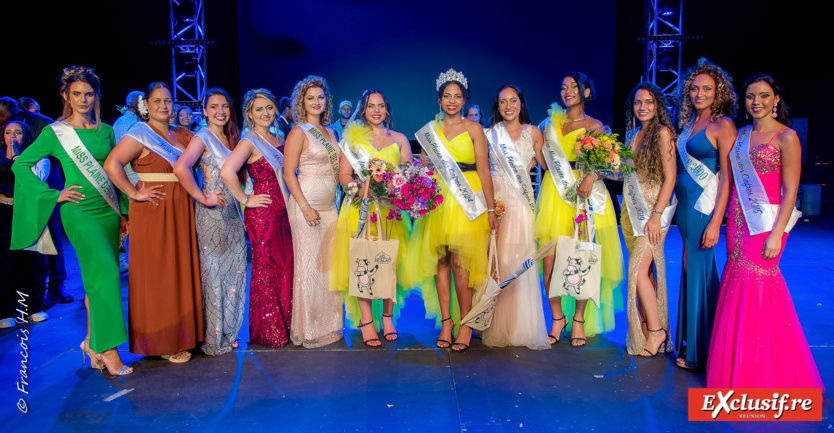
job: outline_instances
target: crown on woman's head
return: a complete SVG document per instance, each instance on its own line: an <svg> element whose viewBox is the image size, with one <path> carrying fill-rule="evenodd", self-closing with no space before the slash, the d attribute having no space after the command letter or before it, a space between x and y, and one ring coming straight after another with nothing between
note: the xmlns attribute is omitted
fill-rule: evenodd
<svg viewBox="0 0 834 433"><path fill-rule="evenodd" d="M74 65L63 69L62 74L62 80L66 80L72 76L83 73L87 73L95 76L94 68L77 65Z"/></svg>
<svg viewBox="0 0 834 433"><path fill-rule="evenodd" d="M444 83L454 81L461 83L464 87L468 89L468 83L466 78L462 73L451 68L444 73L440 74L436 82L436 90L440 90L440 88Z"/></svg>

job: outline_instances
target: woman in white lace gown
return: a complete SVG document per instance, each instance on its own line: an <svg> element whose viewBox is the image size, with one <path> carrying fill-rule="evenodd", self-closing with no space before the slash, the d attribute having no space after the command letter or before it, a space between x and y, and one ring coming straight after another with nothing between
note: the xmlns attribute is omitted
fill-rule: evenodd
<svg viewBox="0 0 834 433"><path fill-rule="evenodd" d="M296 84L292 98L293 116L296 124L289 133L285 143L284 177L291 194L286 207L292 231L294 259L294 274L291 327L291 339L293 344L311 348L325 346L341 339L343 326L342 301L339 293L329 290L331 262L338 214L335 203L340 154L333 131L323 125L329 124L332 105L330 91L323 77L310 76Z"/></svg>
<svg viewBox="0 0 834 433"><path fill-rule="evenodd" d="M531 124L523 94L516 85L506 85L501 87L494 101L490 128L486 130L493 162L492 177L496 198L503 199L505 210L497 235L497 250L499 274L502 279L510 275L522 262L535 253L536 245L534 234L534 215L535 197L531 187L524 197L522 185L530 187L529 171L536 163L535 158L544 143L541 132ZM482 342L489 346L525 346L531 349L549 349L550 345L547 337L542 306L541 286L537 269L531 269L505 288L497 299L491 326L483 333ZM508 174L502 162L516 166L515 173ZM509 158L503 157L499 144L506 145ZM516 181L516 174L528 178L520 182Z"/></svg>

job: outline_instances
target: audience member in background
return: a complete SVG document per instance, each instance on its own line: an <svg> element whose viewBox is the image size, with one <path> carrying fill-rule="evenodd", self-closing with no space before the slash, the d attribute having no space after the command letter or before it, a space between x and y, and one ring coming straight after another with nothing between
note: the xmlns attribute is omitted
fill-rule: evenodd
<svg viewBox="0 0 834 433"><path fill-rule="evenodd" d="M67 277L64 261L63 244L63 231L59 209L57 205L49 220L48 226L58 255L49 255L47 259L49 266L49 281L47 295L47 300L58 303L70 303L75 299L64 291L64 283ZM37 139L45 126L51 124L53 120L38 113L19 109L18 103L9 97L1 97L0 102L0 128L4 127L6 123L12 120L21 120L31 129L33 138ZM46 181L50 188L60 190L64 188L64 181L58 161L55 157L49 156L50 167ZM25 151L30 142L21 144L20 152Z"/></svg>
<svg viewBox="0 0 834 433"><path fill-rule="evenodd" d="M343 132L344 128L352 113L352 105L350 101L346 100L340 103L339 108L340 117L339 121L329 125L332 130L336 133L336 140L340 142Z"/></svg>
<svg viewBox="0 0 834 433"><path fill-rule="evenodd" d="M278 111L279 115L276 123L282 140L285 140L291 129L293 121L291 108L292 102L291 98L287 97L282 97L278 104Z"/></svg>
<svg viewBox="0 0 834 433"><path fill-rule="evenodd" d="M33 98L27 97L22 97L18 99L19 107L28 111L40 114L40 107L38 103Z"/></svg>
<svg viewBox="0 0 834 433"><path fill-rule="evenodd" d="M33 142L31 131L22 121L16 120L7 123L2 132L2 143L0 155L0 328L9 328L15 326L16 320L21 323L28 321L39 322L47 320L48 316L43 305L43 295L46 289L45 285L47 270L47 264L44 255L34 251L10 250L12 227L15 177L11 169L13 163L18 157L21 147L27 146ZM43 158L32 168L41 181L45 180L49 167L49 159ZM20 303L20 299L26 304L25 309Z"/></svg>
<svg viewBox="0 0 834 433"><path fill-rule="evenodd" d="M177 104L173 104L173 108L169 114L169 120L168 118L169 126L171 127L175 127L179 126L178 114L182 108L182 107Z"/></svg>
<svg viewBox="0 0 834 433"><path fill-rule="evenodd" d="M185 106L178 109L177 114L178 126L185 128L191 131L199 130L198 123L194 122L192 110L189 107Z"/></svg>
<svg viewBox="0 0 834 433"><path fill-rule="evenodd" d="M469 104L465 110L466 118L479 124L483 125L483 117L481 109L479 105L475 104Z"/></svg>

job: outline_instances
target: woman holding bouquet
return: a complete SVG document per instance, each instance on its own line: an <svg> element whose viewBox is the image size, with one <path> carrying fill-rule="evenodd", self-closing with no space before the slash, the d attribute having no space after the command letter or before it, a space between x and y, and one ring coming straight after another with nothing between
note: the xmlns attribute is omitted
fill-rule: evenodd
<svg viewBox="0 0 834 433"><path fill-rule="evenodd" d="M670 342L664 249L665 239L675 207L668 207L674 190L676 175L674 143L675 134L665 96L660 88L650 83L642 83L633 89L627 100L627 125L626 144L633 152L634 171L625 175L625 188L624 205L621 215L622 230L629 253L627 312L629 326L626 344L628 354L649 357L672 350Z"/></svg>
<svg viewBox="0 0 834 433"><path fill-rule="evenodd" d="M357 171L366 168L376 159L396 165L411 160L410 145L405 135L392 130L392 111L387 99L379 89L370 89L363 94L358 122L351 122L344 127L339 178L342 187L347 187L353 180L355 175L361 179ZM345 301L345 310L348 320L362 332L363 340L366 345L376 348L382 344L376 336L375 320L381 314L372 310L371 299L347 297L350 266L348 262L349 250L349 239L357 235L359 220L359 204L344 203L337 223L333 265L330 276L330 290L341 291ZM400 283L408 229L407 222L397 218L392 213L400 212L386 208L378 209L375 204L370 204L368 212L369 218L364 228L371 230L371 235L376 236L377 224L371 224L371 219L379 218L388 239L399 239L399 247L397 272ZM384 337L388 341L397 340L397 334L394 324L394 301L386 298L382 303L381 315ZM403 306L404 292L398 283L397 298L397 311ZM363 195L364 185L359 183L359 196ZM353 164L357 164L356 171Z"/></svg>
<svg viewBox="0 0 834 433"><path fill-rule="evenodd" d="M460 113L469 98L468 82L462 73L451 69L437 78L438 104L442 114L442 121L436 120L421 128L417 134L423 150L434 161L437 172L435 178L442 188L443 202L424 218L416 221L409 246L410 257L405 270L412 273L410 279L421 287L428 317L436 317L442 328L436 346L462 352L469 348L472 332L470 327L461 324L457 337L452 344L454 318L458 313L462 318L470 311L472 302L472 289L480 287L487 279L487 255L489 231L498 229L485 135L480 124L461 117ZM451 277L454 281L458 311L453 311L451 288ZM448 188L451 181L455 182L456 190ZM485 200L478 198L480 192Z"/></svg>
<svg viewBox="0 0 834 433"><path fill-rule="evenodd" d="M551 146L560 148L567 163L571 165L576 193L579 197L587 199L595 189L598 195L604 195L604 202L594 208L595 242L602 246L602 264L600 298L601 304L599 308L594 305L587 309L587 300L576 301L569 297L550 297L552 316L550 339L551 345L560 342L562 331L570 331L571 346L578 347L586 345L586 337L612 330L614 326L614 310L623 308L620 290L616 290L622 280L623 260L619 242L619 235L613 206L598 172L583 173L575 169L576 153L576 143L579 136L604 130L601 122L585 114L586 107L592 103L596 95L591 78L580 72L568 72L562 81L561 92L562 101L567 111L553 103L550 116L539 126L545 138L545 147ZM574 231L574 222L577 212L575 204L565 200L565 191L558 190L553 176L558 177L560 186L563 179L559 173L551 169L543 179L538 201L538 214L536 222L536 239L540 245L558 236L571 236ZM544 288L549 291L555 258L555 252L543 258ZM544 159L548 152L540 150L537 155L540 161L546 162L544 168L550 168L551 162ZM568 170L564 174L566 178L570 177Z"/></svg>
<svg viewBox="0 0 834 433"><path fill-rule="evenodd" d="M534 232L535 202L529 171L536 163L535 159L543 144L542 134L536 127L532 126L523 94L517 86L510 84L501 87L495 97L492 110L491 127L485 131L494 164L492 176L496 199L503 200L505 211L497 234L498 270L501 277L506 278L525 260L536 252ZM539 274L531 271L524 274L503 290L496 303L491 325L483 334L483 342L488 346L525 346L531 349L549 349L542 306Z"/></svg>
<svg viewBox="0 0 834 433"><path fill-rule="evenodd" d="M727 228L727 261L722 278L707 367L707 387L714 388L824 388L797 316L787 287L778 265L788 237L788 232L798 216L795 207L801 167L801 147L796 132L789 128L788 110L779 85L768 75L757 75L746 80L742 87L747 112L754 123L741 129L730 156L735 183L730 204ZM742 181L741 173L751 182L745 187L746 197L740 197L738 191ZM765 213L757 213L756 205L770 204Z"/></svg>
<svg viewBox="0 0 834 433"><path fill-rule="evenodd" d="M331 122L332 99L325 79L318 76L309 76L296 84L292 97L293 116L296 124L287 136L285 148L284 178L292 196L287 205L293 240L294 263L293 306L292 313L291 338L294 344L310 348L321 347L335 342L342 338L343 319L341 297L329 289L333 244L338 216L335 203L340 154L333 131L323 126Z"/></svg>
<svg viewBox="0 0 834 433"><path fill-rule="evenodd" d="M676 343L679 351L676 366L691 369L705 366L718 298L719 278L714 251L719 238L720 228L729 198L730 168L728 155L736 138L737 130L731 118L735 115L737 100L731 77L721 68L702 57L696 65L686 71L679 87L679 125L685 127L678 138L678 171L675 192L679 205L676 220L684 244L680 288Z"/></svg>

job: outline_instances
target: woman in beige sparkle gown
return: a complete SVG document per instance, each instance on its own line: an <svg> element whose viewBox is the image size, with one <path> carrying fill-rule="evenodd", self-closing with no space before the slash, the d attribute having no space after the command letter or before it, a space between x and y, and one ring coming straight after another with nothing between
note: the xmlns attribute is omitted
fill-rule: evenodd
<svg viewBox="0 0 834 433"><path fill-rule="evenodd" d="M296 124L288 134L285 144L284 178L291 193L287 206L293 241L294 259L294 277L292 306L291 337L293 344L311 348L325 346L341 339L343 326L342 305L340 294L329 290L329 277L337 218L336 197L340 155L333 131L323 126L330 123L332 103L329 88L323 77L309 76L295 85L292 97L293 118Z"/></svg>
<svg viewBox="0 0 834 433"><path fill-rule="evenodd" d="M621 223L626 245L629 251L627 313L629 327L626 343L628 354L648 357L674 350L670 339L665 266L664 245L670 219L674 209L668 207L676 182L675 135L664 94L658 87L650 83L640 83L631 93L627 101L627 126L626 143L634 152L634 173L626 175ZM637 121L641 125L635 128Z"/></svg>

